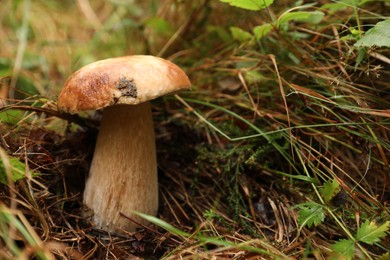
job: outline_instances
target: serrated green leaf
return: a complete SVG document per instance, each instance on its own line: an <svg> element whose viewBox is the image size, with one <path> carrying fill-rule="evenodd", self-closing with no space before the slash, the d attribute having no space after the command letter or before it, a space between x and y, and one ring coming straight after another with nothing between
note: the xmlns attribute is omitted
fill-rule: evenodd
<svg viewBox="0 0 390 260"><path fill-rule="evenodd" d="M325 182L322 189L320 189L320 191L325 201L325 202L329 202L340 190L340 186L336 179L332 179L334 180L329 180Z"/></svg>
<svg viewBox="0 0 390 260"><path fill-rule="evenodd" d="M238 7L243 9L255 11L261 10L267 7L273 3L275 1L273 0L220 0L221 2L228 3L232 6Z"/></svg>
<svg viewBox="0 0 390 260"><path fill-rule="evenodd" d="M257 40L261 39L263 37L268 34L271 30L272 29L272 25L267 23L268 24L262 24L264 25L257 26L253 28L253 32Z"/></svg>
<svg viewBox="0 0 390 260"><path fill-rule="evenodd" d="M383 224L379 226L373 221L371 222L367 220L361 226L358 230L356 236L357 240L371 245L375 243L380 241L380 239L386 236L386 231L387 231L389 227L390 221L387 221Z"/></svg>
<svg viewBox="0 0 390 260"><path fill-rule="evenodd" d="M241 29L242 28L235 27L231 27L228 29L230 29L232 36L234 39L240 42L244 42L249 40L251 39L253 35L250 33Z"/></svg>
<svg viewBox="0 0 390 260"><path fill-rule="evenodd" d="M362 38L355 43L354 46L359 47L371 47L375 46L382 47L390 47L390 19L388 19L377 23L374 27L368 30L362 37Z"/></svg>
<svg viewBox="0 0 390 260"><path fill-rule="evenodd" d="M298 213L299 214L298 219L298 223L299 223L301 227L306 226L310 227L313 225L317 226L318 225L324 221L325 217L325 216L322 205L315 203L306 203L298 206L300 209Z"/></svg>
<svg viewBox="0 0 390 260"><path fill-rule="evenodd" d="M24 163L20 162L18 158L9 157L8 159L10 164L10 168L12 180L15 182L25 177L26 171L26 167ZM0 182L7 185L8 181L7 176L3 160L1 160L0 163Z"/></svg>
<svg viewBox="0 0 390 260"><path fill-rule="evenodd" d="M316 24L320 22L323 18L325 14L323 12L319 11L311 11L313 12L305 11L299 11L295 12L291 12L287 13L280 17L279 18L276 24L279 28L282 24L292 21L308 23L312 24Z"/></svg>
<svg viewBox="0 0 390 260"><path fill-rule="evenodd" d="M355 250L355 245L354 241L347 239L342 239L332 245L332 249L341 255L344 259L348 259L348 260L353 258Z"/></svg>

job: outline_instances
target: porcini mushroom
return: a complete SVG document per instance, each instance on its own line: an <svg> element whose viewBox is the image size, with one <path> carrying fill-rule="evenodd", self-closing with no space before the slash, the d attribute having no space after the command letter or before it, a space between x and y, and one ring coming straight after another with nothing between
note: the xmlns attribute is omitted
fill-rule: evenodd
<svg viewBox="0 0 390 260"><path fill-rule="evenodd" d="M158 190L156 152L152 115L149 100L190 87L190 82L186 74L176 65L169 61L156 57L144 55L134 55L97 61L82 68L73 74L66 82L58 98L58 106L59 110L72 113L88 110L103 109L103 116L83 197L84 204L93 211L94 215L92 219L97 228L109 231L133 231L138 227L135 223L124 217L120 213L142 224L146 224L145 220L132 213L136 211L151 215L156 215L158 208Z"/></svg>

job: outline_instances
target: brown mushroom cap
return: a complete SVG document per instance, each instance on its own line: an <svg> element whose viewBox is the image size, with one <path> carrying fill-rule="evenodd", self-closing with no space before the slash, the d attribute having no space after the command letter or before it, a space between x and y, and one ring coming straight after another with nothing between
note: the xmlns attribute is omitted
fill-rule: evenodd
<svg viewBox="0 0 390 260"><path fill-rule="evenodd" d="M112 105L126 104L135 105L182 89L189 88L191 84L186 74L178 66L167 60L153 56L141 55L130 56L114 58L98 61L85 66L73 74L66 82L58 98L58 109L70 113L76 113L80 111L100 109Z"/></svg>

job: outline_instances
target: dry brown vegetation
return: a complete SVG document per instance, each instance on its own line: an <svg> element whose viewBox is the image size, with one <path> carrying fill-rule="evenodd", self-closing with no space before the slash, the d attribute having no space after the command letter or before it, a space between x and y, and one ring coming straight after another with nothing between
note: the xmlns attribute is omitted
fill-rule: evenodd
<svg viewBox="0 0 390 260"><path fill-rule="evenodd" d="M374 244L364 243L356 233L367 220L378 228L389 220L390 82L389 48L356 48L352 28L371 26L389 15L389 2L372 1L356 9L349 7L334 12L323 7L324 1L303 10L322 11L325 15L320 23L295 22L273 29L262 39L246 38L245 34L234 35L229 28L234 27L250 32L255 26L274 21L294 5L288 1L280 1L259 12L243 10L215 1L109 1L21 1L3 0L0 4L0 117L2 173L6 181L0 185L0 258L117 259L141 258L192 259L320 259L341 257L334 245L342 239L349 239L355 245L354 258L385 259L390 246L387 226ZM157 219L152 219L153 224L128 235L109 234L94 228L87 217L83 216L82 194L92 155L99 123L99 113L85 113L78 115L60 114L56 107L56 97L63 83L72 72L84 65L99 59L132 54L151 54L172 60L187 72L193 84L192 90L175 96L154 100L153 105L158 152L161 206ZM25 173L25 177L16 182L10 176L16 168Z"/></svg>

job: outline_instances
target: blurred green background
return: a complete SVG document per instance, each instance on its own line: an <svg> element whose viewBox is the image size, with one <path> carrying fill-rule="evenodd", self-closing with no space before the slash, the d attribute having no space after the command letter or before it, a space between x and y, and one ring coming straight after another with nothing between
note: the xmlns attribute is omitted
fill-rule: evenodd
<svg viewBox="0 0 390 260"><path fill-rule="evenodd" d="M29 94L40 94L54 99L66 77L82 66L97 60L117 56L137 54L146 54L157 55L166 57L180 49L185 50L187 46L183 34L184 30L188 33L193 33L190 22L194 15L204 15L205 10L199 11L206 1L134 1L130 0L94 1L79 0L75 1L3 0L0 4L0 76L3 81L10 80L11 91L12 98L14 87ZM5 94L3 89L3 98Z"/></svg>

